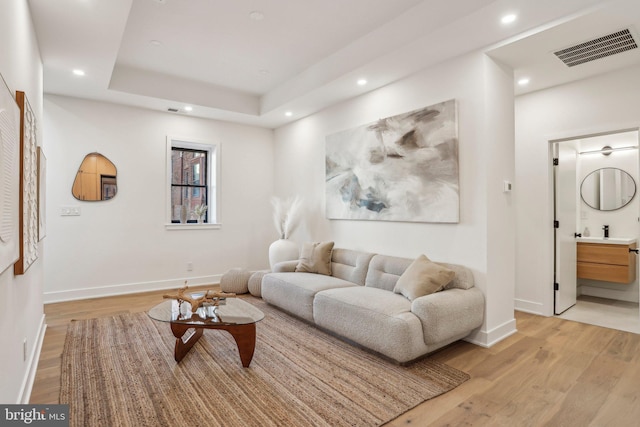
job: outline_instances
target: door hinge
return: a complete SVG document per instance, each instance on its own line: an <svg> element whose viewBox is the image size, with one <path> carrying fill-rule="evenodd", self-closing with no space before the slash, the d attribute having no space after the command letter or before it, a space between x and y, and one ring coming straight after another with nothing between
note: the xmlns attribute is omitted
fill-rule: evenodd
<svg viewBox="0 0 640 427"><path fill-rule="evenodd" d="M558 166L559 164L559 160L558 158L554 158L553 160L553 164L554 166Z"/></svg>
<svg viewBox="0 0 640 427"><path fill-rule="evenodd" d="M555 229L559 228L559 222L558 220L554 220L554 222L553 224L554 228L557 228Z"/></svg>
<svg viewBox="0 0 640 427"><path fill-rule="evenodd" d="M554 283L554 290L557 291L559 290L559 285L558 283Z"/></svg>

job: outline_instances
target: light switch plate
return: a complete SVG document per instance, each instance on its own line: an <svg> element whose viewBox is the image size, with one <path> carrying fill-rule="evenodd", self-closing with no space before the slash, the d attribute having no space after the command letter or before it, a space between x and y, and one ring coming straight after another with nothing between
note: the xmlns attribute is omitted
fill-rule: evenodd
<svg viewBox="0 0 640 427"><path fill-rule="evenodd" d="M63 216L79 216L81 215L81 211L79 206L62 206L60 209L60 215Z"/></svg>

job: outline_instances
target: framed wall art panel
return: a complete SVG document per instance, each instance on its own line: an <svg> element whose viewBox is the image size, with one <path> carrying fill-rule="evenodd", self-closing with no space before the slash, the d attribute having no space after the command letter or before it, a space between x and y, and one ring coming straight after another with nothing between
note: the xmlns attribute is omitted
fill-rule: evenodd
<svg viewBox="0 0 640 427"><path fill-rule="evenodd" d="M19 206L20 128L20 110L11 92L2 77L0 76L0 201L0 274L18 260L19 256Z"/></svg>
<svg viewBox="0 0 640 427"><path fill-rule="evenodd" d="M38 240L42 240L46 235L46 157L41 147L39 145L37 151L38 187L37 191L38 195Z"/></svg>
<svg viewBox="0 0 640 427"><path fill-rule="evenodd" d="M20 170L19 235L19 259L14 265L14 275L24 274L38 257L38 173L36 133L37 129L35 117L24 92L16 91L16 101L20 109Z"/></svg>
<svg viewBox="0 0 640 427"><path fill-rule="evenodd" d="M376 220L410 222L459 223L459 180L457 107L455 99L406 113L386 118L355 128L326 136L326 211L328 219Z"/></svg>

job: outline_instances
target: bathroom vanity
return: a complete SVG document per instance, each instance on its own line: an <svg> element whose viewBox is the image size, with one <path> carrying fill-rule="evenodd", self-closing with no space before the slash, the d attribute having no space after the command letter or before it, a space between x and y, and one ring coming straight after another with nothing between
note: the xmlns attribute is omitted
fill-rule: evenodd
<svg viewBox="0 0 640 427"><path fill-rule="evenodd" d="M612 238L605 239L601 238L580 238L577 242L577 278L587 279L627 284L634 282L636 277L636 253L629 249L637 249L637 244L636 239Z"/></svg>

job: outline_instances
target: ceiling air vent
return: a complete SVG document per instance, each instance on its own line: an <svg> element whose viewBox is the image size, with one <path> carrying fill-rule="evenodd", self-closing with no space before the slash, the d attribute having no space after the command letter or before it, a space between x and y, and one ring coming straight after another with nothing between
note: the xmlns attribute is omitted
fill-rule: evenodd
<svg viewBox="0 0 640 427"><path fill-rule="evenodd" d="M637 44L628 28L620 31L588 41L553 53L568 66L571 67L588 62L637 48Z"/></svg>
<svg viewBox="0 0 640 427"><path fill-rule="evenodd" d="M167 111L171 112L175 112L174 113L179 111L178 109L174 108L168 108Z"/></svg>

